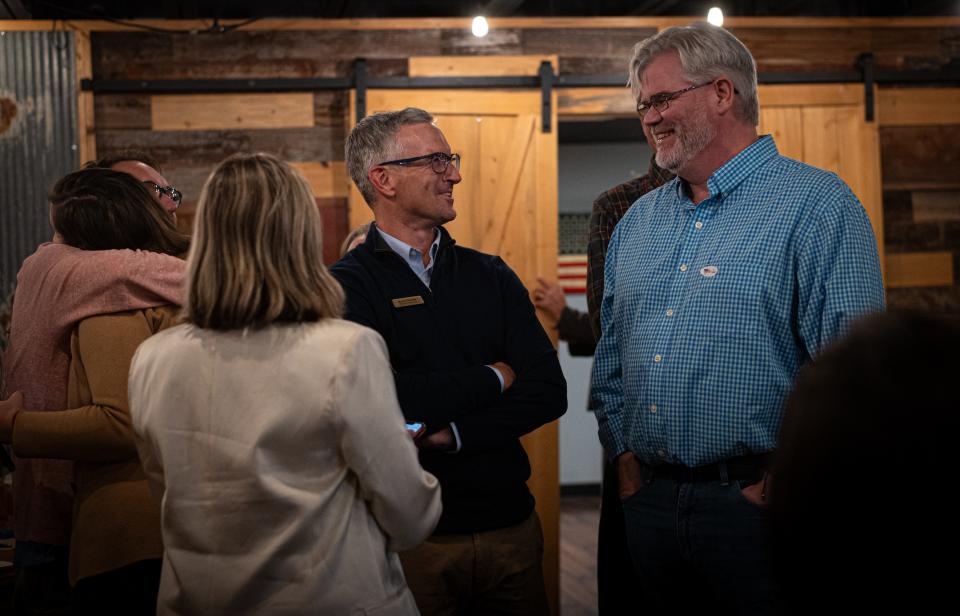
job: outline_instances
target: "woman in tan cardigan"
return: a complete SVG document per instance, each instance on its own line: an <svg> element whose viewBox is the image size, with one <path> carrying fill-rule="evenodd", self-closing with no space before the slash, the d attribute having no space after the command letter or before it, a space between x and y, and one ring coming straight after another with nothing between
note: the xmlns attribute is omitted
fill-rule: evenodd
<svg viewBox="0 0 960 616"><path fill-rule="evenodd" d="M18 396L3 404L0 413L0 441L11 442L18 457L61 458L75 461L75 504L70 546L69 577L75 588L75 610L80 613L154 614L162 551L159 508L153 500L134 445L127 399L127 377L134 352L147 337L175 323L176 309L173 305L87 317L75 328L70 337L71 360L66 411L32 411L19 409ZM179 255L187 249L187 239L177 232L170 218L151 196L147 188L128 175L105 169L86 169L67 175L54 187L50 218L65 243L86 250L129 248Z"/></svg>

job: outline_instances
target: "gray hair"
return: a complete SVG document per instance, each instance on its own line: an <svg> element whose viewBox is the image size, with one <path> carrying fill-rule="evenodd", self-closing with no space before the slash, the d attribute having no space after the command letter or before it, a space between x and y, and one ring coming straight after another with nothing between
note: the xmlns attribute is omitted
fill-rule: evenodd
<svg viewBox="0 0 960 616"><path fill-rule="evenodd" d="M759 124L759 105L757 91L757 72L754 58L742 42L727 30L701 21L690 25L670 27L640 42L634 47L629 65L628 83L635 99L639 101L641 94L640 75L655 58L665 53L676 52L679 56L684 78L693 83L706 82L725 75L732 81L741 102L736 108L740 119L751 122L755 126Z"/></svg>
<svg viewBox="0 0 960 616"><path fill-rule="evenodd" d="M378 113L364 118L354 127L346 139L345 148L345 155L348 173L367 203L372 206L376 197L376 191L367 177L368 171L378 163L399 158L399 148L394 137L403 125L430 124L435 120L432 115L419 108L408 107L400 111Z"/></svg>

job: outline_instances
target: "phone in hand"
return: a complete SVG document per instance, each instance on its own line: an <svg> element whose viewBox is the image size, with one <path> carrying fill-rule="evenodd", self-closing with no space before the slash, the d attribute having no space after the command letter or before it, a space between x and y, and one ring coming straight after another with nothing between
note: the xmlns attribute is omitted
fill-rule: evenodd
<svg viewBox="0 0 960 616"><path fill-rule="evenodd" d="M411 436L411 437L415 439L422 435L425 430L426 426L423 422L405 422L405 427Z"/></svg>

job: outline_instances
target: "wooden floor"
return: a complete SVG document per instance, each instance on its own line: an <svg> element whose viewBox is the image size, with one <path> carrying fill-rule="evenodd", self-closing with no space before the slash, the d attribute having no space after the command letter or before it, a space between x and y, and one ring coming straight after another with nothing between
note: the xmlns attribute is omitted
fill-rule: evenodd
<svg viewBox="0 0 960 616"><path fill-rule="evenodd" d="M593 616L597 615L596 562L597 533L599 518L600 496L565 496L561 498L560 531L560 560L561 616Z"/></svg>

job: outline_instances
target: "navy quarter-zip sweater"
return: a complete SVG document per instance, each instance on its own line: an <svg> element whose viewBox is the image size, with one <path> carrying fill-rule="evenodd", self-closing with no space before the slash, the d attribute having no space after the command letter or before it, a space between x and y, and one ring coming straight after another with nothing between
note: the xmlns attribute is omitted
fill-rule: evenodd
<svg viewBox="0 0 960 616"><path fill-rule="evenodd" d="M443 511L436 533L472 533L508 527L527 519L535 503L526 485L531 466L518 438L561 416L566 410L566 385L555 350L537 319L526 289L516 275L500 258L458 246L441 226L441 238L428 289L402 258L395 254L372 224L366 240L330 268L346 292L346 318L376 330L387 342L400 405L407 420L425 422L428 432L440 431L455 422L462 442L459 453L420 451L420 463L441 482ZM502 394L496 374L487 366L500 360L506 363L516 372L516 382Z"/></svg>

